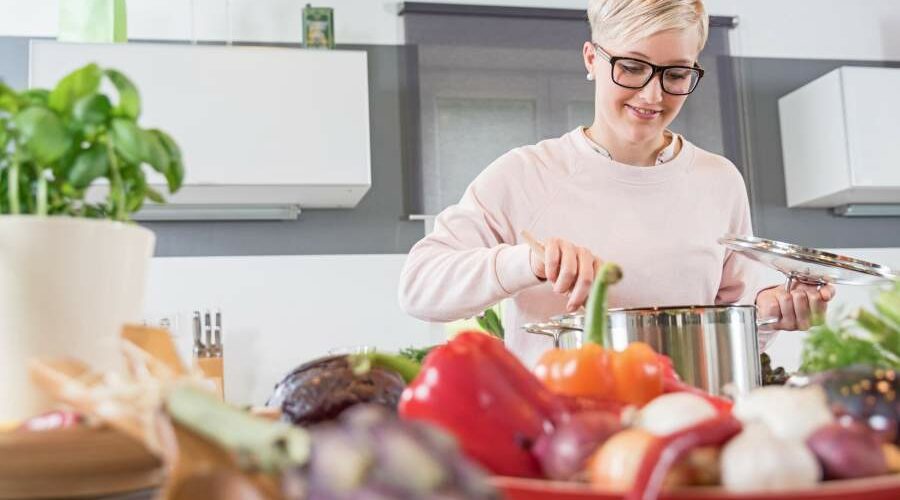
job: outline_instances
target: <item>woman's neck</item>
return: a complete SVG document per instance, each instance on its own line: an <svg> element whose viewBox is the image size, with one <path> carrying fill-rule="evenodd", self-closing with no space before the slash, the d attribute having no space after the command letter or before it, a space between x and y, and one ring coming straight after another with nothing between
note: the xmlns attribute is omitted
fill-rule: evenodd
<svg viewBox="0 0 900 500"><path fill-rule="evenodd" d="M613 160L622 163L637 166L655 166L659 153L668 145L668 140L665 134L640 142L631 142L625 141L611 133L605 127L599 126L596 122L585 131L590 139L608 151Z"/></svg>

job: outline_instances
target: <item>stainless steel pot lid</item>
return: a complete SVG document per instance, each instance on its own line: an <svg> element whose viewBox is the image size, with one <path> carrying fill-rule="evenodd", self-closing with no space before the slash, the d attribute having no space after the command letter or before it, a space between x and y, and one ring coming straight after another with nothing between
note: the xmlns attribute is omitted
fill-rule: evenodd
<svg viewBox="0 0 900 500"><path fill-rule="evenodd" d="M820 286L826 284L875 285L899 278L898 273L885 266L844 256L791 244L749 236L729 235L719 238L719 243L747 257L777 270L788 278L787 286L789 290L793 282L798 282Z"/></svg>

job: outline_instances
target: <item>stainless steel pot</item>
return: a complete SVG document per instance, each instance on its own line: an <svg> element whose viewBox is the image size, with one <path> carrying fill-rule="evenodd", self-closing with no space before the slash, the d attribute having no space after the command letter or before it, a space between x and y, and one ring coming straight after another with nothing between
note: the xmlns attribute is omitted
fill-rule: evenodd
<svg viewBox="0 0 900 500"><path fill-rule="evenodd" d="M731 384L737 393L745 393L761 385L761 371L757 327L776 322L777 318L757 322L755 306L689 306L623 309L609 310L609 328L603 344L616 350L624 350L631 342L640 341L650 344L656 351L671 356L675 369L685 382L714 394L723 394L723 388ZM554 337L554 345L564 348L577 348L582 342L584 315L565 315L553 318L549 323L525 325L527 332Z"/></svg>

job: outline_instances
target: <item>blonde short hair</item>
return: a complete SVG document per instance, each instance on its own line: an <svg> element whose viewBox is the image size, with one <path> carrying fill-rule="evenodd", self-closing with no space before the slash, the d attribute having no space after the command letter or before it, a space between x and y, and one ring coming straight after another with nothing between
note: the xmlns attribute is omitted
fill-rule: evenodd
<svg viewBox="0 0 900 500"><path fill-rule="evenodd" d="M611 42L630 42L640 38L648 37L663 31L672 30L685 30L693 28L698 30L701 38L699 49L702 49L707 41L709 18L702 0L590 0L587 12L593 39L597 43Z"/></svg>

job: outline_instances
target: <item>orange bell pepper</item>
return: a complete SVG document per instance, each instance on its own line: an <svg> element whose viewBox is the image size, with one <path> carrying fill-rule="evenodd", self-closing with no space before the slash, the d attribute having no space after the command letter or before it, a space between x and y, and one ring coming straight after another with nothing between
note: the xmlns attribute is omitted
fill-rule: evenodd
<svg viewBox="0 0 900 500"><path fill-rule="evenodd" d="M570 396L609 399L631 404L641 405L662 394L664 369L657 355L649 345L642 343L633 343L623 352L614 352L601 347L606 330L607 316L607 287L621 279L621 271L615 264L607 263L599 270L586 308L587 314L585 324L585 344L579 349L553 349L546 352L540 359L535 369L536 376L554 392Z"/></svg>
<svg viewBox="0 0 900 500"><path fill-rule="evenodd" d="M612 359L612 368L615 391L615 398L620 401L640 406L645 404L663 393L663 372L658 355L648 344L641 342L633 342L623 351L615 353Z"/></svg>
<svg viewBox="0 0 900 500"><path fill-rule="evenodd" d="M602 338L606 328L606 300L608 285L621 280L621 271L618 266L612 263L605 263L598 272L588 301L585 331L588 337L580 349L553 349L543 354L535 368L535 374L548 387L556 393L579 397L596 397L607 398L613 396L613 377L610 352L602 348Z"/></svg>
<svg viewBox="0 0 900 500"><path fill-rule="evenodd" d="M593 343L587 343L582 348L573 350L555 349L546 352L541 358L534 371L535 375L551 390L556 393L576 397L588 397L609 398L613 396L613 384L610 352Z"/></svg>

